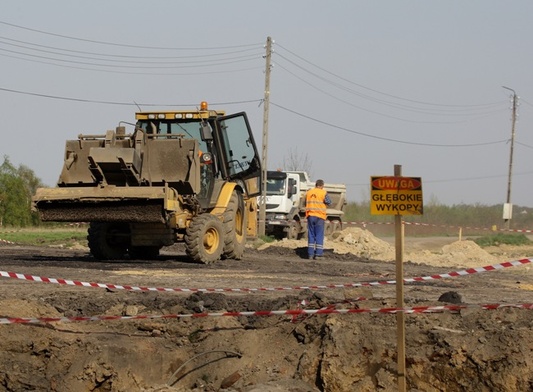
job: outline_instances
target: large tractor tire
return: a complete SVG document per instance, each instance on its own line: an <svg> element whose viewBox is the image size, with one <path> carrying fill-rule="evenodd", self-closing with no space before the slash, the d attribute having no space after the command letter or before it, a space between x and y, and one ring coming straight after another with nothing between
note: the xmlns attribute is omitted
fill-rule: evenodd
<svg viewBox="0 0 533 392"><path fill-rule="evenodd" d="M117 223L91 222L88 231L88 245L91 253L96 259L103 260L114 260L121 259L125 257L130 240L130 231L127 224Z"/></svg>
<svg viewBox="0 0 533 392"><path fill-rule="evenodd" d="M229 259L235 259L239 260L243 257L245 249L247 225L246 215L244 201L241 192L233 191L230 201L224 214L225 239L224 243L223 256Z"/></svg>
<svg viewBox="0 0 533 392"><path fill-rule="evenodd" d="M224 234L225 230L222 221L215 216L207 213L199 215L192 219L189 226L186 231L185 239L186 251L187 255L196 262L200 262L206 264L212 263L220 259L222 255L224 246Z"/></svg>

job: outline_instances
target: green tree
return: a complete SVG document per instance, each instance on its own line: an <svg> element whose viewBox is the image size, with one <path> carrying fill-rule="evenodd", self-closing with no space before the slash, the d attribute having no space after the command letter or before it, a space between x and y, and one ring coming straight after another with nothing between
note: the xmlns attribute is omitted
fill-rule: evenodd
<svg viewBox="0 0 533 392"><path fill-rule="evenodd" d="M37 216L31 212L31 198L37 188L41 185L41 181L36 177L32 170L25 166L21 165L17 170L6 155L4 161L0 167L0 225L23 227L39 222Z"/></svg>
<svg viewBox="0 0 533 392"><path fill-rule="evenodd" d="M34 195L37 189L37 188L45 186L42 182L35 174L30 168L24 165L20 165L17 170L17 174L23 181L30 195Z"/></svg>

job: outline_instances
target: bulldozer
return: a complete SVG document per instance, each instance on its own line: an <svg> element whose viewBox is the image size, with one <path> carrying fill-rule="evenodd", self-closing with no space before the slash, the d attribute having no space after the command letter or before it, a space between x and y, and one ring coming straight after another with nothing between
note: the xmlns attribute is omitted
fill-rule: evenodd
<svg viewBox="0 0 533 392"><path fill-rule="evenodd" d="M38 188L32 199L32 209L38 213L42 221L88 223L88 246L93 257L100 260L133 259L151 259L157 257L163 247L183 242L186 254L195 262L209 264L221 259L242 259L245 249L246 238L257 236L257 197L261 192L261 162L246 113L242 112L228 115L223 111L209 109L206 101L198 109L174 111L140 111L135 114L136 123L120 122L117 127L102 134L80 134L77 139L66 141L63 167L55 187ZM126 125L133 126L133 132L126 133Z"/></svg>

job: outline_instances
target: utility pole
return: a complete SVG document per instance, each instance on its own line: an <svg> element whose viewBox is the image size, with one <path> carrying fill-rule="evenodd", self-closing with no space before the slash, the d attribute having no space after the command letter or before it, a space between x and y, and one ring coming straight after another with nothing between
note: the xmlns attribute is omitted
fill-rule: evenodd
<svg viewBox="0 0 533 392"><path fill-rule="evenodd" d="M259 212L258 233L261 237L265 235L266 213L266 199L267 177L267 162L268 140L268 130L269 108L270 88L270 84L272 41L271 37L267 37L265 60L266 60L265 69L265 75L264 106L263 128L262 149L262 183L261 196L259 206Z"/></svg>
<svg viewBox="0 0 533 392"><path fill-rule="evenodd" d="M515 127L516 119L517 115L518 97L515 90L505 86L501 86L505 89L509 90L513 93L512 96L512 128L511 132L510 155L509 164L508 179L507 196L503 211L503 218L505 222L505 228L508 229L510 228L510 222L512 218L511 190L512 177L513 156L515 133Z"/></svg>

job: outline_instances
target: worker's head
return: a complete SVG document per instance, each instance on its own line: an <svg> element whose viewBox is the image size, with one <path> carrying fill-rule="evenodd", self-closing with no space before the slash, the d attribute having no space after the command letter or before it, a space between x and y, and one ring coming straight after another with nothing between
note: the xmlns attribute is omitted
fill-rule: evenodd
<svg viewBox="0 0 533 392"><path fill-rule="evenodd" d="M324 181L322 179L318 179L315 184L316 187L323 187L324 185Z"/></svg>

